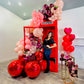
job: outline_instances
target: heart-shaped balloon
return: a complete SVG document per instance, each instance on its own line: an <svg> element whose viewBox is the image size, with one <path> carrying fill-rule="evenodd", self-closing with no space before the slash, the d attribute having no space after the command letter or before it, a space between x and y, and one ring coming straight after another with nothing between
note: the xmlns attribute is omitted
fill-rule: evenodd
<svg viewBox="0 0 84 84"><path fill-rule="evenodd" d="M75 34L70 34L70 41L73 41L75 38Z"/></svg>
<svg viewBox="0 0 84 84"><path fill-rule="evenodd" d="M72 29L70 28L65 28L64 31L66 34L70 34L72 31Z"/></svg>

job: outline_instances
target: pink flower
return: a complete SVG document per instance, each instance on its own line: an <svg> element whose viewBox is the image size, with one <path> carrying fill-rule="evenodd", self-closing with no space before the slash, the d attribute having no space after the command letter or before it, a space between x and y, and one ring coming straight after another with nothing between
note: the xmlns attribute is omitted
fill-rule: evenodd
<svg viewBox="0 0 84 84"><path fill-rule="evenodd" d="M69 55L64 56L65 59L68 60L69 59Z"/></svg>
<svg viewBox="0 0 84 84"><path fill-rule="evenodd" d="M75 69L75 67L72 67L72 71L76 70Z"/></svg>
<svg viewBox="0 0 84 84"><path fill-rule="evenodd" d="M68 63L72 62L70 61L72 60L68 60Z"/></svg>

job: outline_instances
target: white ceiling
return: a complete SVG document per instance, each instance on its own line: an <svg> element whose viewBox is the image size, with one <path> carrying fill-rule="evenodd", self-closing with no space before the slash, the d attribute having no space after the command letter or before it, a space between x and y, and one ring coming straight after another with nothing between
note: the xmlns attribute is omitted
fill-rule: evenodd
<svg viewBox="0 0 84 84"><path fill-rule="evenodd" d="M38 10L42 8L43 4L47 3L46 4L54 3L56 0L0 0L0 5L5 8L12 12L21 18L25 20L28 19L30 19L32 16L32 11L34 10ZM63 10L66 10L79 7L84 6L84 0L63 0L64 2L64 6ZM18 3L21 5L20 7L18 4ZM8 6L8 2L10 2L9 4Z"/></svg>

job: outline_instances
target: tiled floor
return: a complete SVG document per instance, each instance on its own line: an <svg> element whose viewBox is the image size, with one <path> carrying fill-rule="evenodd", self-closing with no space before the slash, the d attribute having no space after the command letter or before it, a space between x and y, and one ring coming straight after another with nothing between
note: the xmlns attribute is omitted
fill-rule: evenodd
<svg viewBox="0 0 84 84"><path fill-rule="evenodd" d="M8 62L0 63L0 84L64 84L62 80L61 79L60 68L60 64L59 67L59 73L55 73L51 72L49 73L45 73L41 72L39 76L35 79L30 79L27 77L23 77L21 76L17 78L13 78L9 75L7 71L7 67L10 62L11 61ZM84 84L84 70L80 69L79 70L79 77L75 83L76 84Z"/></svg>

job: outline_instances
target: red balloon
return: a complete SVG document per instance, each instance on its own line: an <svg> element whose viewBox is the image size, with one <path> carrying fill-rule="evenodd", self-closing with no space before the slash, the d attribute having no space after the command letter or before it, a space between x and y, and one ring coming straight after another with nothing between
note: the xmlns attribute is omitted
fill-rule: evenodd
<svg viewBox="0 0 84 84"><path fill-rule="evenodd" d="M30 61L32 62L28 62L25 67L25 71L28 77L33 78L35 78L40 74L41 70L40 65L35 61Z"/></svg>
<svg viewBox="0 0 84 84"><path fill-rule="evenodd" d="M66 47L71 45L72 43L73 42L69 42L63 41L62 43L63 47Z"/></svg>
<svg viewBox="0 0 84 84"><path fill-rule="evenodd" d="M69 42L70 40L70 36L69 35L65 35L63 38L64 41Z"/></svg>
<svg viewBox="0 0 84 84"><path fill-rule="evenodd" d="M73 41L75 38L75 34L70 34L70 41Z"/></svg>
<svg viewBox="0 0 84 84"><path fill-rule="evenodd" d="M8 66L8 72L11 76L16 77L20 75L21 75L22 71L24 67L23 64L22 66L19 60L15 60L11 62Z"/></svg>
<svg viewBox="0 0 84 84"><path fill-rule="evenodd" d="M70 46L69 48L69 52L73 52L75 50L74 46Z"/></svg>
<svg viewBox="0 0 84 84"><path fill-rule="evenodd" d="M47 67L47 63L46 60L40 60L39 63L42 71L45 71Z"/></svg>
<svg viewBox="0 0 84 84"><path fill-rule="evenodd" d="M63 47L64 51L68 51L69 49L69 47Z"/></svg>
<svg viewBox="0 0 84 84"><path fill-rule="evenodd" d="M43 53L41 51L37 51L35 54L37 60L42 60L43 58Z"/></svg>
<svg viewBox="0 0 84 84"><path fill-rule="evenodd" d="M65 28L64 31L66 34L70 34L72 31L72 29L70 28Z"/></svg>
<svg viewBox="0 0 84 84"><path fill-rule="evenodd" d="M49 68L51 72L54 72L55 70L55 63L52 61L50 61L50 65Z"/></svg>

